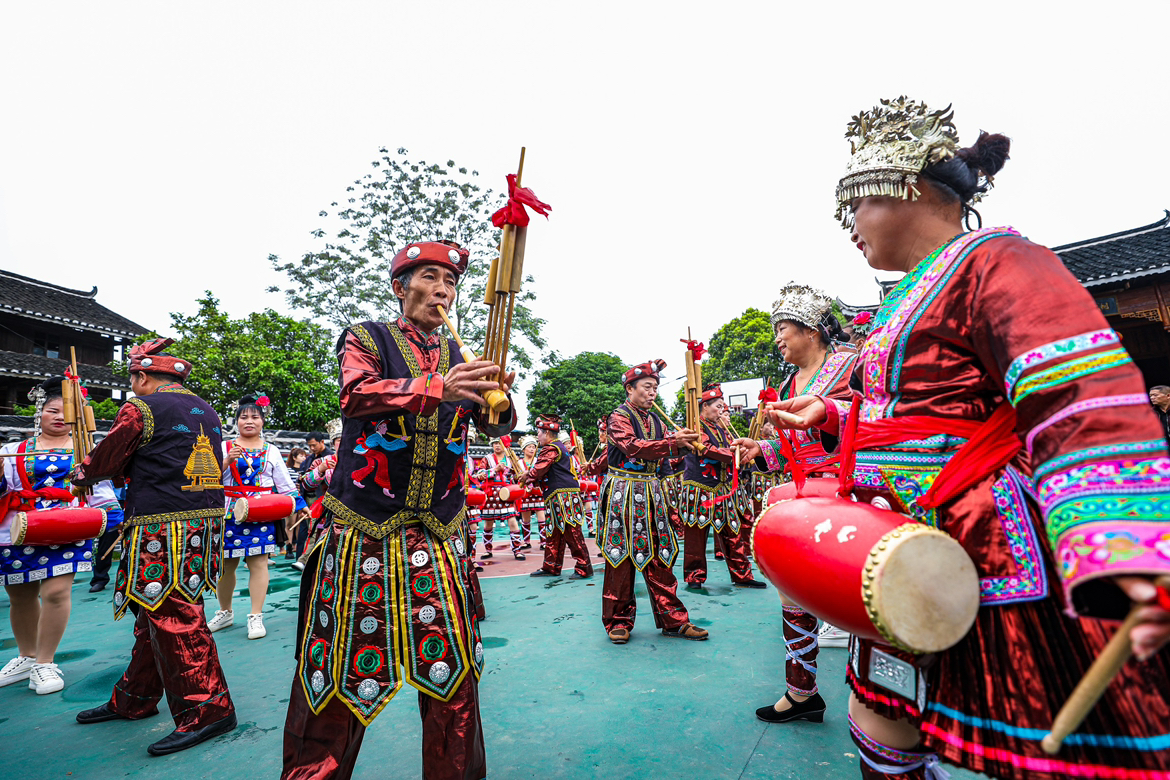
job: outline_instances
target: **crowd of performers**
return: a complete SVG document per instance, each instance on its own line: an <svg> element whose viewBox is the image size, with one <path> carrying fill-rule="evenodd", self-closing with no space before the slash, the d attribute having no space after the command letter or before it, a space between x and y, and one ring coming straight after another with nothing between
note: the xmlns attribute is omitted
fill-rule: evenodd
<svg viewBox="0 0 1170 780"><path fill-rule="evenodd" d="M390 276L403 313L396 321L354 323L338 339L341 421L289 465L262 437L269 399L256 394L240 399L231 437L212 408L182 385L193 367L157 340L131 350L132 399L85 462L74 463L57 378L38 388L36 435L4 449L0 568L9 596L18 656L0 670L0 686L23 680L42 695L65 685L53 657L67 623L71 580L103 557L100 543L20 546L16 529L28 513L82 504L69 489L89 486L83 503L120 526L123 548L113 594L115 617L134 614L132 658L106 703L76 715L81 724L152 716L165 693L176 730L148 747L154 755L177 751L236 728L236 715L211 634L232 624L235 573L241 557L250 571L249 639L262 638L268 559L283 546L303 571L296 650L283 742L283 778L349 778L367 727L407 682L418 693L425 778L483 778L487 771L478 686L485 659L479 624L486 614L476 569L499 552L544 552L534 577L560 577L567 547L576 580L595 575L586 535L595 534L603 576L601 620L609 642L627 644L636 625L635 579L641 572L656 627L664 637L706 641L710 635L690 621L673 568L680 554L686 590L704 588L710 535L734 586L756 590L751 543L754 526L769 521L768 491L791 480L835 480L839 498L894 512L948 534L969 555L979 578L979 607L970 632L950 649L925 655L856 635L848 639L849 722L864 778L939 778L943 761L1002 778L1170 778L1170 705L1167 700L1170 594L1154 580L1170 573L1170 463L1160 422L1148 405L1140 374L1090 297L1052 253L1007 228L969 228L975 204L1008 158L1008 139L984 133L961 149L949 114L899 97L855 118L847 130L854 154L838 187L838 214L870 267L906 273L853 344L845 338L825 292L793 282L781 288L771 316L776 345L793 372L767 396L765 422L755 438L734 436L719 386L701 389L698 430L681 429L654 411L664 360L632 365L622 376L627 401L596 422L604 451L588 463L564 439L564 421L546 414L512 453L513 411L489 416L481 394L499 386L497 365L465 359L439 330L468 262L468 251L443 240L408 244L392 260ZM824 720L816 658L833 629L785 597L776 607L786 653L784 691L755 715L768 723ZM1057 711L1132 604L1143 605L1129 636L1135 655L1057 756L1039 746ZM475 460L467 447L471 427L491 437L491 452ZM264 519L269 505L286 509L290 526ZM220 607L207 622L201 601L214 591ZM508 529L508 548L495 545L501 522ZM124 517L115 492L125 484Z"/></svg>

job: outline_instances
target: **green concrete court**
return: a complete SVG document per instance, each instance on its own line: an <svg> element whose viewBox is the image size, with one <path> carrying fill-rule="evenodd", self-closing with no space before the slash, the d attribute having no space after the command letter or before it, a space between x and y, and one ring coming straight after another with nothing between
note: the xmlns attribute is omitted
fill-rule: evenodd
<svg viewBox="0 0 1170 780"><path fill-rule="evenodd" d="M654 630L643 586L638 585L639 617L630 644L616 647L607 640L600 623L601 573L586 581L505 576L482 580L489 618L482 626L487 654L481 694L489 774L492 778L683 778L744 780L857 777L857 761L845 719L844 649L826 649L821 656L822 691L830 706L824 724L767 725L754 719L754 708L775 700L782 691L783 663L780 602L774 590L733 590L723 563L714 563L706 592L682 592L693 621L712 632L706 643L664 638ZM236 625L215 635L240 720L239 730L184 752L160 758L148 756L146 746L174 728L164 701L156 718L81 726L74 721L75 712L103 703L126 665L132 643L132 618L113 623L110 590L88 594L88 575L81 575L74 589L73 615L57 658L67 685L61 693L38 697L22 683L0 688L0 766L6 779L54 780L132 777L276 779L280 770L283 721L291 683L298 575L284 560L275 560L265 620L268 637L251 642L246 637L247 596L236 595ZM367 731L355 778L421 778L420 727L414 690L405 687ZM0 593L0 660L15 655L5 594ZM968 780L979 775L954 770L954 780ZM240 584L246 588L246 571L240 566ZM526 572L540 564L530 555Z"/></svg>

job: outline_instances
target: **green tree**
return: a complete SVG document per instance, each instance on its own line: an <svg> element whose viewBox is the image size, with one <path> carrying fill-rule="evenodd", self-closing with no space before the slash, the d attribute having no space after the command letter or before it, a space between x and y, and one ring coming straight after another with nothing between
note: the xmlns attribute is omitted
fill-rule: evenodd
<svg viewBox="0 0 1170 780"><path fill-rule="evenodd" d="M407 150L400 148L393 154L381 147L381 158L372 163L374 170L348 186L346 202L330 204L344 225L319 251L307 252L298 260L284 261L276 255L268 256L275 269L287 275L292 285L283 291L289 304L339 327L365 320L391 320L400 313L388 273L390 261L401 247L414 241L452 239L471 252L469 267L461 280L452 318L464 341L476 351L483 342L488 308L482 303L491 260L497 255L500 231L491 225L490 216L502 203L500 195L476 185L477 172L448 161L443 166L407 159ZM523 378L547 344L540 331L546 321L534 315L528 306L535 298L529 274L514 310L509 363ZM324 240L328 231L318 228L312 236ZM326 219L331 213L323 209L318 216Z"/></svg>
<svg viewBox="0 0 1170 780"><path fill-rule="evenodd" d="M263 392L272 400L272 418L269 427L291 430L321 430L326 420L340 416L333 336L326 328L311 322L281 315L270 309L253 313L242 319L232 319L220 309L218 299L209 290L197 301L199 308L194 315L170 314L177 341L166 351L190 360L194 368L185 385L226 417L231 402L249 392ZM146 334L139 341L149 340L155 334Z"/></svg>
<svg viewBox="0 0 1170 780"><path fill-rule="evenodd" d="M541 414L557 414L573 420L581 437L587 455L592 453L598 442L596 420L603 415L607 415L626 400L621 380L626 366L620 358L610 353L583 352L568 359L552 361L549 367L539 373L527 398L530 425Z"/></svg>

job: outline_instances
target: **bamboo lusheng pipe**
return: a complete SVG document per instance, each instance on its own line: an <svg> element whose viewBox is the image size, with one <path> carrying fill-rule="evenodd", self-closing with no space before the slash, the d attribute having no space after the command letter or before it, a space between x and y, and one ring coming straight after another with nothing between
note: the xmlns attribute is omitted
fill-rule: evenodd
<svg viewBox="0 0 1170 780"><path fill-rule="evenodd" d="M441 305L436 308L460 350L460 353L465 362L473 362L479 359L469 347L467 347L457 332L448 315L444 308Z"/></svg>
<svg viewBox="0 0 1170 780"><path fill-rule="evenodd" d="M1137 615L1146 604L1135 604L1127 617L1097 657L1055 717L1050 731L1041 741L1042 749L1049 755L1057 754L1066 738L1078 728L1091 711L1117 674L1132 655L1130 632L1140 621ZM1155 585L1162 588L1170 588L1170 577L1163 576L1155 579Z"/></svg>
<svg viewBox="0 0 1170 780"><path fill-rule="evenodd" d="M676 424L673 420L657 403L652 401L651 403L654 409L659 412L668 423L677 431L682 431L681 427ZM685 445L697 454L701 454L705 448L699 443L689 443Z"/></svg>

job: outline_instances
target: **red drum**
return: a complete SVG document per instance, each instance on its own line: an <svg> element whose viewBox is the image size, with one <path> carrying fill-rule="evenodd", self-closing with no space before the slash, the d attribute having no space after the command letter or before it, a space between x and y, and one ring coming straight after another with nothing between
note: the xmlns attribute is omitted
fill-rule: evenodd
<svg viewBox="0 0 1170 780"><path fill-rule="evenodd" d="M57 545L72 544L80 541L99 538L105 531L107 522L106 511L98 508L84 507L70 508L66 507L23 512L17 513L11 529L13 545Z"/></svg>
<svg viewBox="0 0 1170 780"><path fill-rule="evenodd" d="M835 479L810 479L804 487L805 497L795 498L795 488L791 483L771 489L769 499L781 499L764 510L753 528L753 554L762 572L788 599L828 622L858 636L888 643L918 654L943 651L960 641L972 627L980 601L979 579L970 557L954 539L937 529L915 522L903 514L861 502L822 495L835 493L840 483Z"/></svg>
<svg viewBox="0 0 1170 780"><path fill-rule="evenodd" d="M271 493L247 496L237 499L232 512L237 523L250 522L272 522L284 519L293 513L295 508L295 499L291 496Z"/></svg>
<svg viewBox="0 0 1170 780"><path fill-rule="evenodd" d="M781 501L786 501L801 497L821 497L830 498L835 496L840 486L839 479L835 478L809 478L798 496L796 482L789 482L769 488L764 502L765 508Z"/></svg>
<svg viewBox="0 0 1170 780"><path fill-rule="evenodd" d="M468 489L466 493L466 505L470 507L483 507L486 503L487 499L487 495L484 491L476 489Z"/></svg>
<svg viewBox="0 0 1170 780"><path fill-rule="evenodd" d="M597 492L599 488L598 483L594 481L582 480L579 483L579 490L583 493L590 493Z"/></svg>
<svg viewBox="0 0 1170 780"><path fill-rule="evenodd" d="M523 486L512 484L497 489L497 496L502 502L515 501L523 498L527 495L527 491Z"/></svg>

